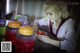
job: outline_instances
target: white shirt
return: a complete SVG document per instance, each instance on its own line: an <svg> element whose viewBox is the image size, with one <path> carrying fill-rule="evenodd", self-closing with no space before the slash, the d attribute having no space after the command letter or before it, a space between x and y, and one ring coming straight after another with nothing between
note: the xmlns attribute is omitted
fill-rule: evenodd
<svg viewBox="0 0 80 53"><path fill-rule="evenodd" d="M75 36L76 38L74 28L73 24L74 26L74 22L71 18L67 20L61 25L61 27L59 29L57 36L58 39L62 39L61 42L60 47L62 50L73 51L75 50L76 44L76 40ZM38 20L37 22L40 26L45 25L45 26L49 26L49 20L46 21L43 17L42 19ZM53 28L53 33L56 34L56 29Z"/></svg>
<svg viewBox="0 0 80 53"><path fill-rule="evenodd" d="M63 22L63 24L60 28L58 32L57 38L62 39L64 40L62 41L61 42L61 47L60 47L62 50L73 51L75 50L76 44L76 36L77 38L74 28L74 23L75 23L71 18L67 20L66 20L64 24Z"/></svg>

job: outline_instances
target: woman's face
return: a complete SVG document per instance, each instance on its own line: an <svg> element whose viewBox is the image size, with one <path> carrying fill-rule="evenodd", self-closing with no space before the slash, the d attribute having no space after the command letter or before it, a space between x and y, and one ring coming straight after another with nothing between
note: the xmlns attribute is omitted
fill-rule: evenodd
<svg viewBox="0 0 80 53"><path fill-rule="evenodd" d="M45 13L45 18L46 16L49 20L50 18L50 22L51 21L54 28L58 28L59 24L60 24L61 20L60 18L56 18L54 10L53 12L51 8L48 8Z"/></svg>
<svg viewBox="0 0 80 53"><path fill-rule="evenodd" d="M54 18L54 13L51 9L47 9L45 13L46 14L46 18L47 16L51 21L52 23L53 21L55 17Z"/></svg>

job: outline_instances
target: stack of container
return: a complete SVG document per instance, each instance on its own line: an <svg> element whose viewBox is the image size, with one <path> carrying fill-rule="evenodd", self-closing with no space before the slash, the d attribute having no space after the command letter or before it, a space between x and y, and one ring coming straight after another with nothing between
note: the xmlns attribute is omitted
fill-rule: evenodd
<svg viewBox="0 0 80 53"><path fill-rule="evenodd" d="M16 41L16 36L18 32L18 30L21 25L21 23L17 21L10 21L7 26L6 29L6 41L11 41L13 45L15 45L17 40Z"/></svg>

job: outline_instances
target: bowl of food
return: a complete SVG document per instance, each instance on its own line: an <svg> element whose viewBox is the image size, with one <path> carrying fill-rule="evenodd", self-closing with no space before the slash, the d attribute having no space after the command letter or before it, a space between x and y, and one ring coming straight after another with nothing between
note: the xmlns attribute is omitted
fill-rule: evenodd
<svg viewBox="0 0 80 53"><path fill-rule="evenodd" d="M39 30L37 33L38 36L45 35L46 35L46 32L42 31Z"/></svg>

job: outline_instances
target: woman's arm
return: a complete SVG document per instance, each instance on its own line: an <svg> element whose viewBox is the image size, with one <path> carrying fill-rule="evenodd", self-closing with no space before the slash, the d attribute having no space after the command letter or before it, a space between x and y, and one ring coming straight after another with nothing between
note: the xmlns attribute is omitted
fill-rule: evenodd
<svg viewBox="0 0 80 53"><path fill-rule="evenodd" d="M55 46L60 47L60 42L61 41L57 40L50 39L50 41L48 43Z"/></svg>
<svg viewBox="0 0 80 53"><path fill-rule="evenodd" d="M52 39L45 35L38 35L37 38L43 42L46 43L59 47L60 47L60 42L61 41Z"/></svg>

